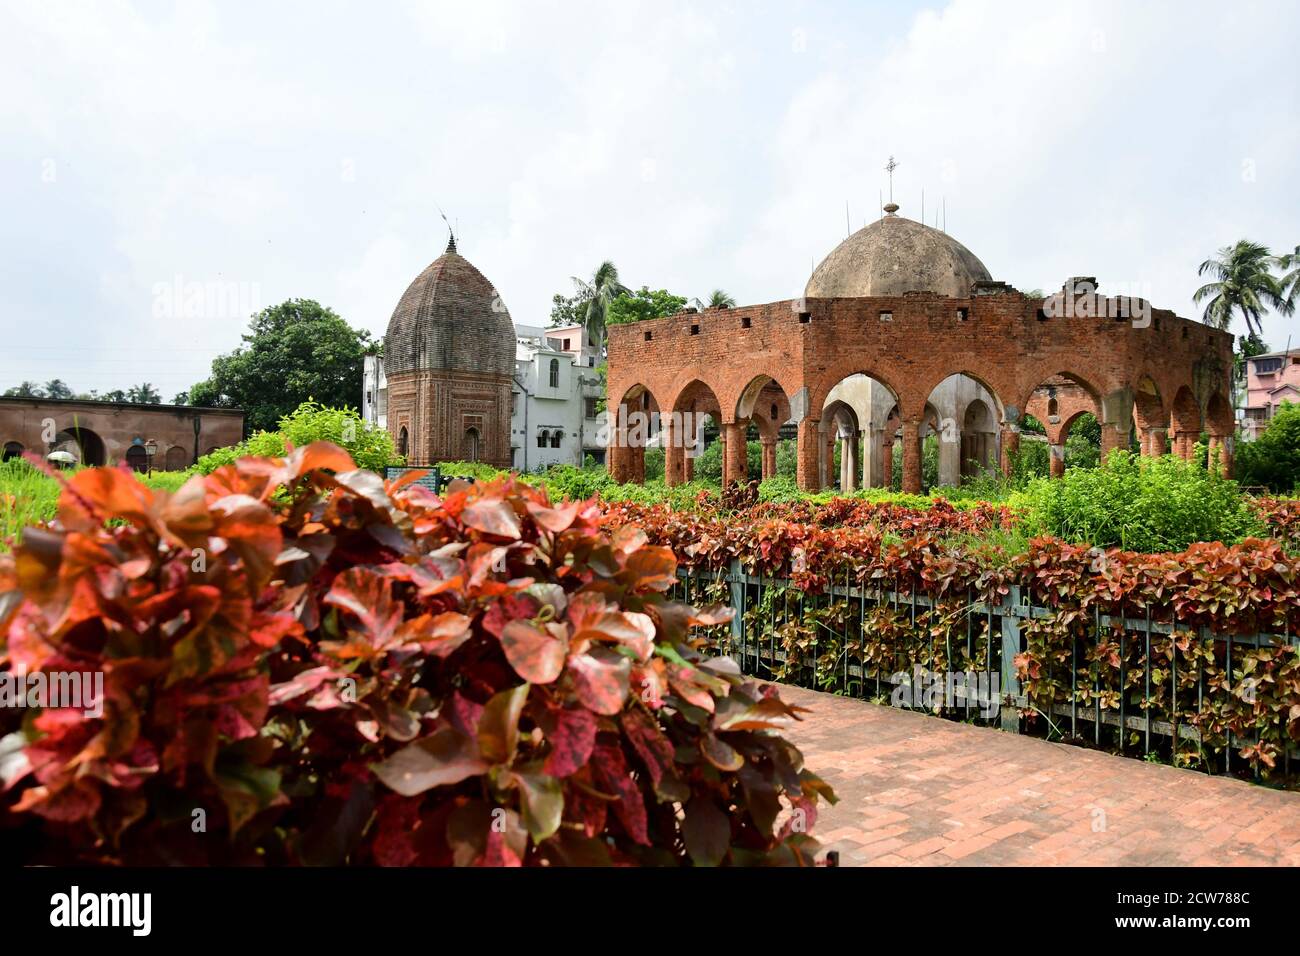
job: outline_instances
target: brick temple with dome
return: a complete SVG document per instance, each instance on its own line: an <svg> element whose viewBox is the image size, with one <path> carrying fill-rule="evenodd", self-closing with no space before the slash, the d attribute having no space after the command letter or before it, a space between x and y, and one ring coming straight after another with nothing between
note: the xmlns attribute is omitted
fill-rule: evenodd
<svg viewBox="0 0 1300 956"><path fill-rule="evenodd" d="M902 489L922 491L922 441L931 433L938 437L939 484L955 484L972 473L1011 469L1026 414L1040 422L1050 447L1051 474L1063 474L1068 429L1087 412L1101 425L1101 454L1135 444L1147 456L1171 452L1187 459L1204 432L1217 462L1230 471L1234 422L1231 402L1232 336L1133 297L1105 297L1094 278L1069 278L1055 294L1034 299L995 279L977 256L945 232L903 217L891 201L881 218L843 240L816 268L800 297L740 307L706 309L609 328L608 345L609 469L618 481L644 481L646 446L663 446L668 484L688 481L705 432L699 423L712 418L723 444L723 484L775 475L778 431L784 426L797 429L797 481L802 490L888 486L895 454L901 456ZM762 442L761 474L748 473L747 440Z"/></svg>

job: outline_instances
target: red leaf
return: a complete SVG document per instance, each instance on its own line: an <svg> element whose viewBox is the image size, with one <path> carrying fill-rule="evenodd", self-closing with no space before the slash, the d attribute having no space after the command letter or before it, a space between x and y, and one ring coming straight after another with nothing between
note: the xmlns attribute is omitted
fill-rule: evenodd
<svg viewBox="0 0 1300 956"><path fill-rule="evenodd" d="M607 715L617 714L623 707L629 692L630 662L628 658L600 648L596 648L588 652L570 655L568 662L568 672L571 676L577 697L588 708L598 714Z"/></svg>
<svg viewBox="0 0 1300 956"><path fill-rule="evenodd" d="M505 656L518 675L530 683L545 685L557 679L563 670L568 647L567 642L522 619L515 619L506 624L500 636L500 642Z"/></svg>
<svg viewBox="0 0 1300 956"><path fill-rule="evenodd" d="M517 515L508 503L498 498L479 498L467 505L460 515L461 521L466 525L489 535L514 540L520 539L521 533Z"/></svg>
<svg viewBox="0 0 1300 956"><path fill-rule="evenodd" d="M601 744L595 748L592 765L597 785L601 791L619 797L612 805L616 815L631 839L640 844L651 846L647 831L647 817L643 797L627 766L622 749L615 745Z"/></svg>
<svg viewBox="0 0 1300 956"><path fill-rule="evenodd" d="M575 772L589 761L595 742L597 726L596 717L589 711L582 708L568 708L547 714L547 719L551 726L547 728L547 738L552 748L543 766L543 772L554 777L566 777Z"/></svg>

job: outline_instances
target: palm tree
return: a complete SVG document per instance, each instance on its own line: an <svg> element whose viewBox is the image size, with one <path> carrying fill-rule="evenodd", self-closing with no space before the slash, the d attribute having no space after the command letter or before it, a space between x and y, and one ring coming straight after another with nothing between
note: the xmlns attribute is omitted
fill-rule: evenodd
<svg viewBox="0 0 1300 956"><path fill-rule="evenodd" d="M1239 312L1245 320L1248 332L1259 335L1261 331L1261 317L1267 307L1289 315L1295 308L1281 293L1282 286L1269 270L1274 260L1266 246L1242 239L1233 246L1220 249L1216 257L1204 261L1198 269L1198 275L1209 274L1217 280L1204 285L1192 295L1195 303L1208 299L1202 316L1205 323L1219 329L1227 329L1235 312Z"/></svg>
<svg viewBox="0 0 1300 956"><path fill-rule="evenodd" d="M145 404L161 404L161 394L149 383L144 383L127 389L127 400L134 403Z"/></svg>
<svg viewBox="0 0 1300 956"><path fill-rule="evenodd" d="M57 378L45 383L44 390L45 397L53 399L68 399L72 398L74 394L63 380Z"/></svg>
<svg viewBox="0 0 1300 956"><path fill-rule="evenodd" d="M590 282L574 277L573 281L578 292L578 298L586 302L584 321L587 336L595 347L598 358L603 360L607 309L613 299L630 291L620 282L617 268L612 261L606 260L596 269Z"/></svg>
<svg viewBox="0 0 1300 956"><path fill-rule="evenodd" d="M714 289L706 303L698 298L692 300L699 311L703 311L710 308L734 308L736 304L736 300L721 289Z"/></svg>
<svg viewBox="0 0 1300 956"><path fill-rule="evenodd" d="M1293 252L1276 256L1275 263L1283 273L1279 281L1279 290L1289 306L1293 309L1300 298L1300 245L1297 245Z"/></svg>

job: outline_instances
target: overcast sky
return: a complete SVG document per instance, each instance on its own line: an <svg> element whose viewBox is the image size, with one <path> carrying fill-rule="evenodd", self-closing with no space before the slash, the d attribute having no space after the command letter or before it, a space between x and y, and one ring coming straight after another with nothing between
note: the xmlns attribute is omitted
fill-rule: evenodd
<svg viewBox="0 0 1300 956"><path fill-rule="evenodd" d="M1243 236L1280 251L1300 245L1300 13L1294 3L1044 3L1039 0L955 0L949 4L530 2L89 2L0 2L0 387L59 376L79 391L153 382L167 400L206 375L212 357L235 347L253 309L291 297L315 298L378 335L408 282L447 245L439 207L458 224L459 249L495 283L517 323L545 324L552 295L609 257L627 282L699 297L720 286L744 304L799 296L812 267L845 236L845 201L854 230L877 215L887 157L897 157L893 192L904 216L930 221L946 203L947 230L979 256L998 280L1051 291L1080 273L1193 317L1198 263ZM1280 349L1298 320L1269 317L1265 337ZM187 286L212 291L208 303L176 298Z"/></svg>

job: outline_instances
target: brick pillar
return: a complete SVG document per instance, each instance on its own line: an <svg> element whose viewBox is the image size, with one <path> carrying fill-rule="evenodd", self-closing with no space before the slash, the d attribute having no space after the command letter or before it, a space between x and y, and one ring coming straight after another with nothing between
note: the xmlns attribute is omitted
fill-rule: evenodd
<svg viewBox="0 0 1300 956"><path fill-rule="evenodd" d="M826 488L831 488L835 485L834 458L834 450L836 439L833 432L828 436L823 436L823 445L822 482Z"/></svg>
<svg viewBox="0 0 1300 956"><path fill-rule="evenodd" d="M1103 464L1110 453L1116 449L1127 450L1129 446L1128 435L1120 428L1112 424L1101 423L1100 457Z"/></svg>
<svg viewBox="0 0 1300 956"><path fill-rule="evenodd" d="M1001 430L1001 469L1004 476L1011 477L1013 469L1013 457L1018 454L1020 445L1020 430L1018 425L1004 423Z"/></svg>
<svg viewBox="0 0 1300 956"><path fill-rule="evenodd" d="M762 462L761 479L766 480L776 476L777 470L776 460L777 452L776 437L769 439L762 439L761 445L762 449Z"/></svg>
<svg viewBox="0 0 1300 956"><path fill-rule="evenodd" d="M746 440L746 427L748 422L723 423L722 433L725 444L723 463L723 488L737 481L743 483L747 481Z"/></svg>
<svg viewBox="0 0 1300 956"><path fill-rule="evenodd" d="M903 463L902 491L906 493L920 494L922 490L922 471L920 429L920 422L904 421L902 425Z"/></svg>
<svg viewBox="0 0 1300 956"><path fill-rule="evenodd" d="M662 431L665 459L665 481L667 485L674 486L682 483L684 479L684 462L685 456L684 437L680 423L673 415L663 416L663 427Z"/></svg>
<svg viewBox="0 0 1300 956"><path fill-rule="evenodd" d="M1184 460L1191 460L1193 449L1197 439L1199 437L1197 433L1186 431L1178 431L1174 433L1173 446L1173 453L1178 457Z"/></svg>
<svg viewBox="0 0 1300 956"><path fill-rule="evenodd" d="M1230 477L1232 472L1232 436L1217 434L1210 434L1208 446L1208 466L1212 469L1217 468L1218 472L1226 477ZM1215 460L1217 454L1219 460L1217 466Z"/></svg>
<svg viewBox="0 0 1300 956"><path fill-rule="evenodd" d="M1049 445L1049 476L1053 478L1058 478L1063 476L1065 472L1065 445L1062 443L1053 443Z"/></svg>
<svg viewBox="0 0 1300 956"><path fill-rule="evenodd" d="M798 422L797 453L797 481L800 489L807 492L818 492L821 488L819 471L820 465L820 421L806 417Z"/></svg>
<svg viewBox="0 0 1300 956"><path fill-rule="evenodd" d="M684 455L683 464L683 469L684 481L689 483L694 479L694 457L691 455ZM698 448L694 451L698 452Z"/></svg>
<svg viewBox="0 0 1300 956"><path fill-rule="evenodd" d="M1152 457L1159 457L1165 455L1167 429L1160 427L1151 427L1146 430L1143 443L1143 454Z"/></svg>

